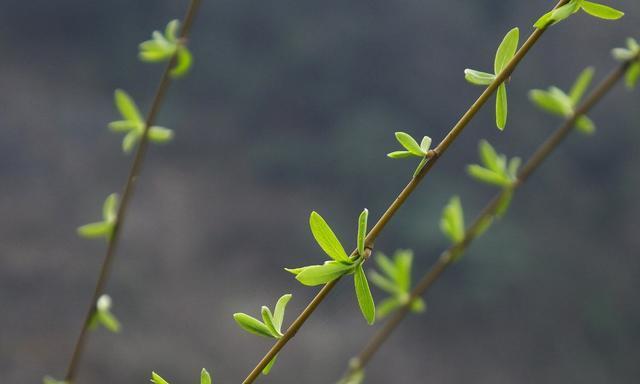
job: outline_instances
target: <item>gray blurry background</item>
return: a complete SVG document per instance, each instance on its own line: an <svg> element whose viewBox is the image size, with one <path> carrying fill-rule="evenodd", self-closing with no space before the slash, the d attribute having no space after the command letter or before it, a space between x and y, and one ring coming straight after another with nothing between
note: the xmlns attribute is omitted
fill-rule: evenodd
<svg viewBox="0 0 640 384"><path fill-rule="evenodd" d="M246 334L234 325L231 314L240 310L256 315L260 304L272 305L283 292L295 294L284 322L288 323L318 290L301 286L281 268L320 262L324 256L308 232L308 213L318 209L348 245L354 242L356 216L366 206L376 220L409 178L415 163L385 159L385 153L398 148L392 133L399 130L440 139L482 90L464 83L463 68L491 69L495 48L508 29L518 25L527 36L535 19L553 4L550 0L523 1L225 0L205 1L193 31L192 48L196 59L192 74L172 87L158 123L176 129L175 142L150 150L108 288L125 329L117 336L101 330L91 336L81 370L79 383L146 383L152 369L176 383L195 382L201 366L211 370L217 383L239 383L272 343ZM370 365L367 383L632 383L640 376L639 229L640 94L618 86L591 115L599 127L595 137L572 136L518 194L508 216L470 249L463 261L447 272L428 295L428 314L408 320ZM45 373L62 376L82 321L104 251L104 243L76 238L75 227L98 218L103 198L122 187L131 158L120 152L121 137L107 132L106 123L117 118L112 102L113 88L123 87L147 109L162 68L137 62L137 44L172 18L182 17L187 1L5 1L0 2L0 180L0 382L37 384ZM495 191L467 179L463 166L475 160L478 139L487 138L503 153L527 157L560 122L532 108L525 95L528 89L556 84L567 89L580 69L592 63L600 80L615 64L608 51L640 31L640 3L636 0L606 1L628 13L620 23L603 22L580 14L550 30L519 67L509 87L510 122L503 134L494 127L493 101L479 115L384 231L375 248L390 253L399 247L416 250L415 278L427 268L447 244L437 227L441 209L452 194L460 194L469 220ZM333 383L372 332L359 314L351 284L342 282L284 351L272 373L260 383Z"/></svg>

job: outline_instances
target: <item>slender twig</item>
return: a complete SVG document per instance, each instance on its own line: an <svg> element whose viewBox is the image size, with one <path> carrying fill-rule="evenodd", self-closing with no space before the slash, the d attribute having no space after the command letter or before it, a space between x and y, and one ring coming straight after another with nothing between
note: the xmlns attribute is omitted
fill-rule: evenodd
<svg viewBox="0 0 640 384"><path fill-rule="evenodd" d="M624 75L629 66L630 62L625 62L612 72L601 82L584 102L576 109L575 113L550 135L547 139L534 153L522 169L510 190L504 189L493 197L466 231L463 240L444 251L435 263L421 279L412 291L407 303L397 310L394 314L385 324L370 340L358 355L351 360L348 375L364 367L410 311L410 304L417 298L423 295L454 261L454 256L463 252L477 236L479 230L487 220L494 216L504 196L514 189L520 187L556 148L572 130L577 119L590 111L612 88Z"/></svg>
<svg viewBox="0 0 640 384"><path fill-rule="evenodd" d="M148 134L150 127L154 125L171 81L170 72L176 62L176 55L174 55L165 68L158 86L149 111L146 118L143 133L136 150L122 194L112 235L109 239L106 251L92 298L90 303L65 376L65 380L70 384L74 382L78 369L79 362L86 344L89 331L89 326L96 309L96 302L103 292L107 282L130 201L133 195L135 184L140 173L144 158L148 145ZM180 29L179 37L185 44L201 1L202 0L191 0Z"/></svg>
<svg viewBox="0 0 640 384"><path fill-rule="evenodd" d="M510 61L459 120L446 136L433 151L426 165L410 181L387 209L367 235L365 243L368 247L372 248L375 241L380 233L407 199L417 187L426 175L439 159L453 143L458 136L497 90L500 85L509 78L520 62L545 32L546 28L541 29L535 29ZM340 279L339 278L326 284L289 327L283 337L276 342L244 380L243 384L253 383L267 365L298 331ZM566 4L569 0L560 0L554 9Z"/></svg>

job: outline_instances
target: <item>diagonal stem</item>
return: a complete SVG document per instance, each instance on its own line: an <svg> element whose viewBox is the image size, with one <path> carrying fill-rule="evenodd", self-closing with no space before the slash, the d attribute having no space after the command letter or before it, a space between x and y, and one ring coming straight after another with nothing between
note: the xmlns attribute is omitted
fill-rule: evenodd
<svg viewBox="0 0 640 384"><path fill-rule="evenodd" d="M631 62L625 62L608 75L576 110L572 117L568 119L555 131L549 137L534 153L524 166L518 176L517 180L509 190L504 189L491 199L471 225L466 231L463 240L444 251L435 263L422 278L412 291L407 304L398 309L385 325L371 339L359 354L354 358L346 376L365 366L406 316L410 311L410 304L417 298L423 295L455 260L454 255L464 252L471 243L477 236L479 230L487 220L494 216L504 196L512 190L521 186L561 143L572 130L577 119L590 111L613 87L625 74Z"/></svg>
<svg viewBox="0 0 640 384"><path fill-rule="evenodd" d="M492 96L500 85L509 78L518 65L545 32L546 28L534 30L519 50L505 67L465 113L440 143L434 150L427 163L408 183L369 232L364 243L371 247L381 232L439 159L453 143L458 136ZM289 327L282 338L277 341L248 375L243 382L243 384L253 383L267 365L299 330L340 279L339 278L326 284ZM559 0L554 9L566 4L569 0Z"/></svg>
<svg viewBox="0 0 640 384"><path fill-rule="evenodd" d="M89 332L89 326L96 309L96 302L103 293L106 286L123 225L134 190L135 184L140 173L144 158L148 145L148 134L150 127L154 125L168 89L171 82L170 72L176 62L176 55L174 55L165 68L153 99L151 107L146 117L144 130L133 159L126 182L123 188L112 235L109 239L106 251L96 284L93 295L86 314L67 369L65 380L69 384L73 383L77 374L79 363L86 345ZM192 26L194 18L202 0L191 0L183 21L179 36L181 40L186 41Z"/></svg>

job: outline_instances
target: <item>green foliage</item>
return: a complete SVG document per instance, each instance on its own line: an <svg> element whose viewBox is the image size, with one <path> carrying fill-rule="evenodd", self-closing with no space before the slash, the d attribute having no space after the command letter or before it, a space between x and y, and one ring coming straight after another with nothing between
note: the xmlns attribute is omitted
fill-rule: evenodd
<svg viewBox="0 0 640 384"><path fill-rule="evenodd" d="M402 158L415 157L422 158L418 166L414 172L414 177L419 173L426 163L428 159L428 154L432 141L431 137L424 136L420 144L411 136L404 132L396 132L395 136L397 140L406 150L396 151L386 154L390 158L397 159Z"/></svg>
<svg viewBox="0 0 640 384"><path fill-rule="evenodd" d="M349 372L345 377L340 380L337 384L362 384L364 381L365 376L364 371L363 369L356 369L356 370Z"/></svg>
<svg viewBox="0 0 640 384"><path fill-rule="evenodd" d="M164 32L154 31L151 39L143 42L139 46L140 51L139 56L140 60L152 63L170 61L175 55L176 60L175 66L171 69L170 75L173 77L180 77L186 74L191 68L193 59L191 54L187 47L182 43L178 36L179 24L179 20L172 20L167 25Z"/></svg>
<svg viewBox="0 0 640 384"><path fill-rule="evenodd" d="M465 78L470 84L485 86L491 84L496 78L505 68L514 56L517 50L519 41L519 28L514 28L506 34L497 50L494 61L494 74L470 69L464 69ZM504 82L497 88L496 99L496 125L501 131L506 127L508 106L506 86Z"/></svg>
<svg viewBox="0 0 640 384"><path fill-rule="evenodd" d="M624 16L624 13L608 6L584 0L571 0L566 4L545 14L537 20L534 26L539 29L543 29L562 21L582 9L586 13L598 18L608 20L617 20Z"/></svg>
<svg viewBox="0 0 640 384"><path fill-rule="evenodd" d="M365 247L365 240L367 229L368 210L364 209L359 217L358 224L357 240L358 246L356 255L352 256L347 255L340 241L323 218L315 211L311 213L309 221L311 231L316 241L327 255L333 260L326 261L320 265L314 265L297 268L285 268L285 270L295 275L297 280L308 286L314 286L328 283L347 274L354 274L354 283L357 300L363 315L369 324L373 324L375 317L375 307L366 277L362 270L362 264L366 258Z"/></svg>
<svg viewBox="0 0 640 384"><path fill-rule="evenodd" d="M453 196L444 208L440 224L440 229L449 240L454 244L461 242L464 238L465 234L465 227L463 209L459 196Z"/></svg>
<svg viewBox="0 0 640 384"><path fill-rule="evenodd" d="M103 237L108 240L112 236L117 217L118 201L118 195L114 193L109 195L104 202L103 207L103 220L99 222L94 222L78 227L77 232L79 236L86 238L99 238Z"/></svg>
<svg viewBox="0 0 640 384"><path fill-rule="evenodd" d="M109 123L109 128L112 132L121 133L125 133L122 145L124 153L130 153L143 135L146 123L132 98L123 90L117 89L114 94L115 104L123 119ZM170 141L174 135L172 130L164 127L157 126L153 126L149 128L148 137L149 141L161 144Z"/></svg>
<svg viewBox="0 0 640 384"><path fill-rule="evenodd" d="M510 187L516 182L518 169L521 161L517 156L508 161L505 155L497 153L491 145L485 140L481 140L479 144L479 153L482 165L473 164L468 166L467 170L470 176L479 181L487 184L496 185L503 188Z"/></svg>
<svg viewBox="0 0 640 384"><path fill-rule="evenodd" d="M152 372L151 382L155 384L168 384L170 383L161 377L161 376L154 372Z"/></svg>
<svg viewBox="0 0 640 384"><path fill-rule="evenodd" d="M393 260L381 253L376 254L375 260L381 272L371 270L369 274L372 283L380 289L388 293L391 296L383 300L378 304L377 313L378 320L402 306L408 304L410 299L411 279L411 273L413 257L413 252L409 250L399 250L394 253ZM414 312L423 312L426 306L424 302L421 298L415 298L411 304L411 310Z"/></svg>
<svg viewBox="0 0 640 384"><path fill-rule="evenodd" d="M284 315L286 307L292 296L291 294L285 294L279 298L273 312L266 306L262 306L261 310L261 314L263 321L257 319L244 313L235 313L233 316L237 324L244 330L252 334L269 338L280 339L283 335L281 328L283 323ZM266 375L268 374L276 361L277 354L261 372Z"/></svg>
<svg viewBox="0 0 640 384"><path fill-rule="evenodd" d="M200 384L212 384L212 380L210 375L208 371L204 368L201 370L200 379ZM155 384L171 384L155 372L152 372L152 376L150 381Z"/></svg>
<svg viewBox="0 0 640 384"><path fill-rule="evenodd" d="M529 97L532 102L541 109L551 114L563 117L567 119L573 116L577 107L585 92L592 80L594 73L594 69L589 67L581 72L568 94L557 87L551 86L547 91L535 89L529 92ZM584 115L578 117L575 124L579 132L586 134L593 134L595 131L595 125L591 119Z"/></svg>
<svg viewBox="0 0 640 384"><path fill-rule="evenodd" d="M622 62L629 62L629 66L627 69L625 77L625 83L628 89L633 90L637 84L640 77L640 45L634 38L627 38L627 48L615 48L612 52L614 58Z"/></svg>
<svg viewBox="0 0 640 384"><path fill-rule="evenodd" d="M45 376L43 379L43 384L70 384L66 381L62 380L57 380L50 376Z"/></svg>
<svg viewBox="0 0 640 384"><path fill-rule="evenodd" d="M108 330L114 333L118 333L121 329L121 325L117 318L111 313L112 300L109 295L104 294L100 296L96 303L95 310L90 321L89 329L94 330L100 325L104 327Z"/></svg>

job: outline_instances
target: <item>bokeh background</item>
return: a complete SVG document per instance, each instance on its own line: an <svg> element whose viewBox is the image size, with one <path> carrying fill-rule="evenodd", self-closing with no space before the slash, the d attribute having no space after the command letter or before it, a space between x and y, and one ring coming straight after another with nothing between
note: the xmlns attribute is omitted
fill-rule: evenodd
<svg viewBox="0 0 640 384"><path fill-rule="evenodd" d="M272 305L282 293L294 293L285 322L290 321L317 291L300 285L281 268L319 262L324 257L308 231L308 212L318 210L348 244L354 243L356 215L366 206L376 219L409 179L414 162L387 159L384 154L397 148L392 132L400 130L441 139L481 90L464 82L463 68L490 69L497 43L513 25L527 35L534 20L553 4L547 0L526 1L222 0L205 1L193 31L192 48L196 59L192 74L172 87L158 123L177 130L175 142L149 151L108 288L125 329L116 336L101 330L91 336L78 383L145 383L154 369L175 383L195 382L200 368L209 367L218 383L240 382L272 343L237 329L230 314L241 310L256 315L260 304ZM448 271L427 297L428 314L409 318L369 367L367 383L538 383L542 382L629 383L640 377L639 233L640 94L618 86L591 115L599 127L595 137L572 136L518 193L509 214L469 250L464 260ZM37 383L46 374L62 377L88 303L104 250L104 242L78 239L75 227L98 218L103 198L122 187L131 158L120 152L121 137L108 132L106 124L117 117L112 102L113 88L126 88L144 109L148 106L162 68L137 62L137 44L171 19L182 17L187 1L8 1L0 2L0 214L0 376L3 383ZM487 138L503 153L527 157L560 122L536 110L527 100L528 89L556 84L567 89L580 69L594 64L599 80L615 65L608 51L640 31L640 4L635 0L606 1L628 13L621 22L604 22L579 14L549 31L519 67L509 86L510 122L503 134L495 130L492 104L482 111L386 229L375 246L382 252L408 247L416 252L414 276L423 273L447 244L437 227L441 209L452 194L460 194L469 220L495 192L466 178L464 166L475 160L478 139ZM351 284L343 281L282 353L272 373L260 383L334 383L347 363L373 332L360 317Z"/></svg>

